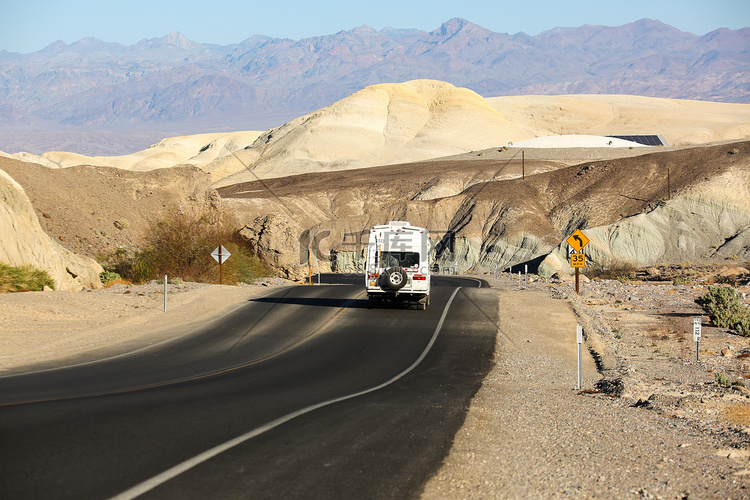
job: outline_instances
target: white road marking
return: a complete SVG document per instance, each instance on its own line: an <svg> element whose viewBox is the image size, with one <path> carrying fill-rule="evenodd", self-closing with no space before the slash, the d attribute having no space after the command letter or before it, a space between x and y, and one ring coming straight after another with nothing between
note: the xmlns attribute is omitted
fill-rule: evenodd
<svg viewBox="0 0 750 500"><path fill-rule="evenodd" d="M433 335L422 353L413 364L397 375L377 386L355 393L343 396L310 406L281 417L249 432L206 451L171 468L115 496L110 500L126 500L133 499L159 486L198 465L232 448L279 426L295 418L323 407L354 398L379 390L397 381L415 369L424 359L434 344L443 324L450 306L460 288L459 286L454 291L447 303Z"/></svg>

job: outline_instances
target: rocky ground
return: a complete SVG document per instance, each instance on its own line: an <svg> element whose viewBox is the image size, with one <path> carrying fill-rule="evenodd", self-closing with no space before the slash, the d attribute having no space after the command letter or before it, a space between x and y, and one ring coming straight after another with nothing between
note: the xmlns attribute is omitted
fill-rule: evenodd
<svg viewBox="0 0 750 500"><path fill-rule="evenodd" d="M738 290L746 305L749 290L741 275L722 279L734 265L674 266L649 269L651 281L605 279L582 283L579 296L571 283L532 279L527 287L516 275L484 276L499 292L500 315L495 367L472 402L467 418L441 471L427 485L421 498L747 498L750 494L750 396L743 386L724 387L717 383L716 374L724 374L730 382L750 382L750 339L710 326L694 302L716 280L740 280ZM584 325L585 344L583 391L576 388L575 323ZM702 335L697 362L692 335L693 317L702 317Z"/></svg>

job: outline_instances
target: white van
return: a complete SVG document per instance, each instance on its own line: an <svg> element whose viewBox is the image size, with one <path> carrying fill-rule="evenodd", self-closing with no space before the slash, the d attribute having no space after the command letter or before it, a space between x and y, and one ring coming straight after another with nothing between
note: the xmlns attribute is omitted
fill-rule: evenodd
<svg viewBox="0 0 750 500"><path fill-rule="evenodd" d="M391 221L386 225L374 226L370 231L367 249L365 271L365 283L370 307L386 300L395 303L414 304L423 311L429 303L430 289L430 269L429 265L430 241L428 231L424 228L411 226L409 222L401 221Z"/></svg>

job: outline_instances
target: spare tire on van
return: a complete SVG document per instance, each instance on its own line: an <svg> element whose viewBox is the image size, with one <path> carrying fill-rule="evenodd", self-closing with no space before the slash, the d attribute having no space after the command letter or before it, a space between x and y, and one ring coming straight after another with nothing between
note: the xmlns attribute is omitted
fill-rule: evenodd
<svg viewBox="0 0 750 500"><path fill-rule="evenodd" d="M392 267L387 269L383 275L385 281L385 285L392 290L397 291L404 287L408 279L406 271L401 267Z"/></svg>

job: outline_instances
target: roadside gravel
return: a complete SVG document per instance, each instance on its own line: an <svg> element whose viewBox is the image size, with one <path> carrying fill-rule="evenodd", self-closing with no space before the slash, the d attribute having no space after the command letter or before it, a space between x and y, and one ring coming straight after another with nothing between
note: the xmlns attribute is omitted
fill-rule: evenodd
<svg viewBox="0 0 750 500"><path fill-rule="evenodd" d="M746 392L720 388L714 381L714 373L721 370L733 379L743 373L743 358L735 357L750 345L747 339L704 325L700 362L691 361L692 317L700 314L693 301L706 287L663 284L625 284L610 279L583 284L580 297L570 284L535 281L519 291L517 278L507 277L487 280L498 290L500 331L496 348L496 364L472 402L468 415L441 470L427 484L421 498L731 498L750 498L749 406ZM576 390L575 324L582 323L586 329L583 391ZM727 344L733 347L731 358L721 354Z"/></svg>

